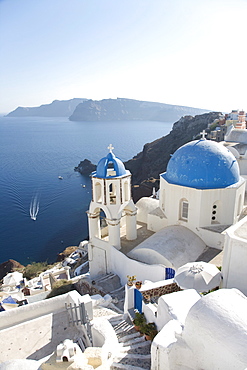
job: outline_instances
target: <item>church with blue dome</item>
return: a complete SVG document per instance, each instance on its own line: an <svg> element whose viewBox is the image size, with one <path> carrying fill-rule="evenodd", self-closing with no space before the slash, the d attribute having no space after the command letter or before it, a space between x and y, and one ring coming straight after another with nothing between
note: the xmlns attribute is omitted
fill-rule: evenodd
<svg viewBox="0 0 247 370"><path fill-rule="evenodd" d="M187 143L178 149L172 156L168 164L166 173L161 176L170 183L183 186L199 189L214 189L225 188L231 185L238 183L240 179L239 168L236 159L227 148L213 141L202 139Z"/></svg>
<svg viewBox="0 0 247 370"><path fill-rule="evenodd" d="M245 195L245 180L240 176L238 163L232 153L222 144L202 138L185 144L172 154L167 166L166 172L160 175L160 184L158 206L151 198L141 198L136 205L138 209L138 219L146 220L148 229L158 234L163 232L166 239L161 249L159 244L153 249L160 254L170 256L170 261L165 263L176 270L180 263L175 261L178 254L182 255L190 261L196 260L207 247L223 251L224 245L224 231L234 224L238 222L243 208ZM147 247L145 241L142 246L138 246L128 254L133 258L138 258L143 262L147 262L144 251ZM194 234L193 241L186 242L185 229ZM151 260L158 262L160 256Z"/></svg>
<svg viewBox="0 0 247 370"><path fill-rule="evenodd" d="M122 161L114 154L112 145L108 146L109 151L106 156L99 160L96 171L92 173L92 200L88 211L89 231L89 250L90 274L94 277L107 273L116 272L124 282L128 274L137 275L140 280L145 278L154 279L164 278L164 268L176 270L185 263L200 260L211 249L216 256L224 250L226 231L241 219L244 205L245 193L245 180L240 174L238 162L234 156L223 144L208 140L204 136L200 139L189 142L177 149L171 156L165 173L160 174L160 188L156 197L142 197L135 205L131 197L131 173L125 167ZM104 219L105 227L101 227ZM123 265L128 267L122 271Z"/></svg>

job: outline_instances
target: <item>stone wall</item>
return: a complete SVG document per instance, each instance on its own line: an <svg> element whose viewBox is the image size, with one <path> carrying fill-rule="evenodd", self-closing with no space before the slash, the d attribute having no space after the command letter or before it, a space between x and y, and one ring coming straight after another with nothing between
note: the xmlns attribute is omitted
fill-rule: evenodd
<svg viewBox="0 0 247 370"><path fill-rule="evenodd" d="M141 291L142 294L145 300L149 301L153 298L157 298L163 295L179 291L181 290L179 286L178 286L175 282L170 284L155 288L143 291Z"/></svg>

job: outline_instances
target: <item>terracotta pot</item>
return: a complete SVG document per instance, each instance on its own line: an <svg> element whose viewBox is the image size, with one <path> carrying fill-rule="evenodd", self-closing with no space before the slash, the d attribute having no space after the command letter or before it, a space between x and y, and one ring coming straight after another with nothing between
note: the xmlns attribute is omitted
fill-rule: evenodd
<svg viewBox="0 0 247 370"><path fill-rule="evenodd" d="M141 288L142 284L142 282L136 282L135 285L136 289L140 290L139 289Z"/></svg>

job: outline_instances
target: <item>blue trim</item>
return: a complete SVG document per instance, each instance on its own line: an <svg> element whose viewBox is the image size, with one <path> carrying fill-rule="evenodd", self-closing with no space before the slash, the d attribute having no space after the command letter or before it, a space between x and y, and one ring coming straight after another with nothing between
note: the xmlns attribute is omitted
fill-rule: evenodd
<svg viewBox="0 0 247 370"><path fill-rule="evenodd" d="M142 300L143 298L141 293L138 289L134 289L134 308L138 310L141 314L142 312Z"/></svg>
<svg viewBox="0 0 247 370"><path fill-rule="evenodd" d="M96 171L96 177L100 178L104 178L117 177L125 175L127 173L125 168L123 162L111 152L107 154L107 156L101 159L98 163ZM110 163L112 163L116 174L115 176L107 176L107 170Z"/></svg>

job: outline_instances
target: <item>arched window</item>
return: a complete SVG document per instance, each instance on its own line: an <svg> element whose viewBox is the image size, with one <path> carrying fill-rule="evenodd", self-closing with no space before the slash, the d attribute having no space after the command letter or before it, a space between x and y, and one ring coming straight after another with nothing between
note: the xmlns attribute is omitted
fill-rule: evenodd
<svg viewBox="0 0 247 370"><path fill-rule="evenodd" d="M180 200L180 216L179 218L184 221L188 221L188 214L189 208L189 204L188 200L183 198L183 199Z"/></svg>
<svg viewBox="0 0 247 370"><path fill-rule="evenodd" d="M107 238L109 234L108 233L108 225L106 220L106 216L105 212L101 209L100 210L99 220L100 222L100 239L103 239L108 240Z"/></svg>
<svg viewBox="0 0 247 370"><path fill-rule="evenodd" d="M124 183L124 188L123 186L124 190L124 196L123 198L125 202L129 200L130 199L129 192L129 188L128 183L126 180Z"/></svg>
<svg viewBox="0 0 247 370"><path fill-rule="evenodd" d="M109 192L110 200L110 204L116 204L116 188L114 183L110 183L109 186Z"/></svg>
<svg viewBox="0 0 247 370"><path fill-rule="evenodd" d="M98 181L95 185L95 201L99 203L103 202L102 201L102 192L101 185Z"/></svg>

